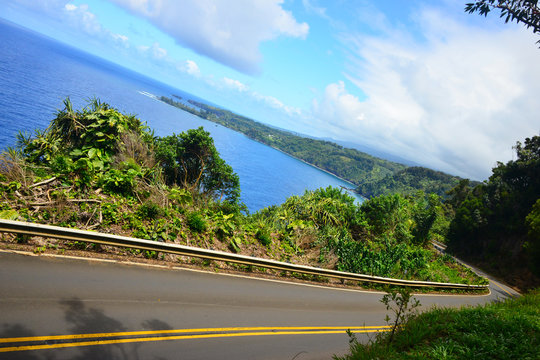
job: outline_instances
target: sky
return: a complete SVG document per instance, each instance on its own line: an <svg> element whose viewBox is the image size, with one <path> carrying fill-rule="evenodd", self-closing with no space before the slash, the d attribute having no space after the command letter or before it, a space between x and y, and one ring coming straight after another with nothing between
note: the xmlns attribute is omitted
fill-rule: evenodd
<svg viewBox="0 0 540 360"><path fill-rule="evenodd" d="M0 17L168 84L255 120L311 136L350 142L403 158L434 169L476 180L486 180L497 163L513 160L515 143L540 133L540 50L536 42L540 37L518 24L507 24L494 12L487 17L464 13L465 0L111 0L0 0Z"/></svg>

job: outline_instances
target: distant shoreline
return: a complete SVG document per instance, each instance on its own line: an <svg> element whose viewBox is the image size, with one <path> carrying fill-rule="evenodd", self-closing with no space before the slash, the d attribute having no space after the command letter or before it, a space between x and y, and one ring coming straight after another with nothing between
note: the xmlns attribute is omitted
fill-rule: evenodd
<svg viewBox="0 0 540 360"><path fill-rule="evenodd" d="M356 185L350 181L343 178L327 170L321 168L304 160L299 158L280 149L276 148L272 146L256 140L251 138L246 135L242 133L240 134L242 134L248 138L261 144L267 146L280 152L293 158L313 167L317 169L335 177L336 178L353 186L354 188L351 189L347 188L345 189L351 191L360 196L364 199L367 200L367 198L363 195L355 191Z"/></svg>
<svg viewBox="0 0 540 360"><path fill-rule="evenodd" d="M357 186L352 182L337 175L327 170L321 168L317 166L282 150L260 141L250 137L244 133L231 128L226 126L221 123L215 122L209 119L203 117L195 113L187 111L181 108L178 109L185 111L202 119L224 127L240 134L251 140L263 145L271 148L278 151L299 161L303 163L311 166L336 178L353 186L353 188L345 188L345 189L353 192L364 200L368 200L364 195L359 193L355 190ZM166 104L171 105L158 98L156 99Z"/></svg>

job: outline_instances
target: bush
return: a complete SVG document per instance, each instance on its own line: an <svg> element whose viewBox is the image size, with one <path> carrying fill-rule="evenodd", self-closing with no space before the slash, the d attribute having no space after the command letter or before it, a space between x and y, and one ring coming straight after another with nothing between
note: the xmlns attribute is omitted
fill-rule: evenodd
<svg viewBox="0 0 540 360"><path fill-rule="evenodd" d="M268 246L270 245L272 241L270 235L267 230L263 229L258 229L255 235L255 236L260 242L263 246Z"/></svg>
<svg viewBox="0 0 540 360"><path fill-rule="evenodd" d="M207 227L206 221L202 215L198 212L192 212L187 215L187 222L190 229L195 232L200 233L206 231Z"/></svg>
<svg viewBox="0 0 540 360"><path fill-rule="evenodd" d="M335 252L339 259L338 266L338 270L343 271L381 276L389 276L401 274L407 274L407 276L413 276L427 267L430 256L429 251L421 248L412 247L402 243L395 243L386 238L379 243L363 242L359 242L348 240L340 240L335 245Z"/></svg>
<svg viewBox="0 0 540 360"><path fill-rule="evenodd" d="M137 209L137 215L143 220L154 220L160 216L161 212L160 206L156 204L151 202L147 202L143 204Z"/></svg>
<svg viewBox="0 0 540 360"><path fill-rule="evenodd" d="M111 169L104 174L101 179L100 183L103 188L105 192L112 194L132 195L134 190L135 184L135 180L139 173L133 169L128 169L130 170L124 172L116 169Z"/></svg>

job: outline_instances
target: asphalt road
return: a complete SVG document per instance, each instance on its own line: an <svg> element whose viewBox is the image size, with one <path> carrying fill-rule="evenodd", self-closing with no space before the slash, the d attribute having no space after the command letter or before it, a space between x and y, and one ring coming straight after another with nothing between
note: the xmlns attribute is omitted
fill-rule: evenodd
<svg viewBox="0 0 540 360"><path fill-rule="evenodd" d="M379 293L345 290L185 270L174 270L87 260L25 255L0 252L0 359L269 359L330 359L333 355L348 352L347 328L357 328L360 341L376 335L375 330L382 329L386 312ZM490 296L448 296L418 295L423 310L434 306L458 306L484 303L515 294L512 290L492 281Z"/></svg>

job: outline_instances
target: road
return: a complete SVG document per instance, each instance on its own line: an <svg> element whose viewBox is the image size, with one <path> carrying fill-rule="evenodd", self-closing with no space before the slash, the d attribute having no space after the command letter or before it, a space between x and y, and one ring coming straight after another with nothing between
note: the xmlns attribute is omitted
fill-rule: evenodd
<svg viewBox="0 0 540 360"><path fill-rule="evenodd" d="M347 328L357 328L360 341L375 336L375 330L382 329L386 312L379 293L338 289L188 270L160 268L48 256L31 256L2 251L0 257L0 359L282 359L330 359L333 355L348 352ZM446 296L416 295L425 310L433 306L454 306L479 304L510 296L513 290L492 281L490 296Z"/></svg>

